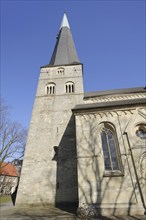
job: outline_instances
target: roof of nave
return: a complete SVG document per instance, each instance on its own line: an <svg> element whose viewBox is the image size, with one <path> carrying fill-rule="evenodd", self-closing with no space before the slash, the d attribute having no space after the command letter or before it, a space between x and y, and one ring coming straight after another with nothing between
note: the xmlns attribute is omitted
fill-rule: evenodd
<svg viewBox="0 0 146 220"><path fill-rule="evenodd" d="M142 99L136 99L132 100L124 100L118 101L104 102L87 104L76 105L73 110L73 112L75 112L79 110L97 109L97 108L99 109L118 107L130 106L142 104L142 105L146 105L146 100Z"/></svg>
<svg viewBox="0 0 146 220"><path fill-rule="evenodd" d="M146 105L146 88L142 87L137 87L135 88L122 89L114 90L99 91L97 92L85 93L84 99L85 103L83 104L77 105L72 109L74 113L75 112L82 110L96 109L113 108L119 108L133 106L142 105Z"/></svg>
<svg viewBox="0 0 146 220"><path fill-rule="evenodd" d="M124 94L137 93L146 92L146 88L144 87L137 87L133 88L126 88L122 89L108 90L99 91L91 92L86 92L85 91L84 96L85 100L87 98L92 98L96 97L105 96L117 95Z"/></svg>

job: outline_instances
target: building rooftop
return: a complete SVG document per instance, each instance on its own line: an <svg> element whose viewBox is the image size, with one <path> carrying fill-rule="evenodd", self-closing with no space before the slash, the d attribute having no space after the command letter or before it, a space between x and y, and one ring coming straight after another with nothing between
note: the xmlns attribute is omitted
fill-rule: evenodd
<svg viewBox="0 0 146 220"><path fill-rule="evenodd" d="M14 165L10 163L6 163L4 161L1 166L0 174L3 175L17 177L15 176L19 176L19 175Z"/></svg>
<svg viewBox="0 0 146 220"><path fill-rule="evenodd" d="M138 104L145 105L146 105L146 98L143 97L141 98L125 99L109 101L100 101L92 103L86 103L78 105L77 105L72 109L74 113L75 112L92 109L101 109L117 107L120 108L125 106L140 105ZM104 98L121 95L128 95L142 93L146 94L146 88L144 87L137 87L135 88L130 88L113 90L109 90L92 92L88 92L84 94L84 100L92 99L97 98Z"/></svg>
<svg viewBox="0 0 146 220"><path fill-rule="evenodd" d="M136 99L126 100L114 101L106 102L102 102L87 104L76 105L72 110L74 111L72 112L77 112L81 110L97 109L100 110L98 109L113 108L111 109L116 108L127 107L131 106L135 106L140 104L142 105L146 105L146 99L142 99L144 98L140 99Z"/></svg>
<svg viewBox="0 0 146 220"><path fill-rule="evenodd" d="M134 88L127 88L123 89L107 90L100 91L90 92L86 92L85 91L84 96L85 100L87 98L97 97L104 96L116 95L120 94L124 94L137 93L146 92L146 88L144 87L138 87Z"/></svg>

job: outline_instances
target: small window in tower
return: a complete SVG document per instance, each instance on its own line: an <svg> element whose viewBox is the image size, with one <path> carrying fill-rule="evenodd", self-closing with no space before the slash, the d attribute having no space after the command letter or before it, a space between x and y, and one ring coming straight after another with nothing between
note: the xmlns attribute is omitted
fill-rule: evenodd
<svg viewBox="0 0 146 220"><path fill-rule="evenodd" d="M62 68L58 68L57 71L58 75L64 75L64 68L60 67Z"/></svg>
<svg viewBox="0 0 146 220"><path fill-rule="evenodd" d="M67 82L65 86L66 92L67 93L74 93L75 92L74 83L72 82Z"/></svg>
<svg viewBox="0 0 146 220"><path fill-rule="evenodd" d="M55 94L55 84L54 83L50 83L46 85L46 93L47 95L51 95Z"/></svg>

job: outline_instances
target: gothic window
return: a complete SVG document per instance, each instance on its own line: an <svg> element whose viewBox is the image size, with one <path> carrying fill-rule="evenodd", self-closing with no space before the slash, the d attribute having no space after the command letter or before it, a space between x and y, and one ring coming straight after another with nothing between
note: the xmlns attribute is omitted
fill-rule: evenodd
<svg viewBox="0 0 146 220"><path fill-rule="evenodd" d="M65 86L66 93L74 93L75 89L74 88L74 83L72 82L67 82Z"/></svg>
<svg viewBox="0 0 146 220"><path fill-rule="evenodd" d="M136 135L141 139L146 139L146 124L140 124L136 126Z"/></svg>
<svg viewBox="0 0 146 220"><path fill-rule="evenodd" d="M115 128L110 124L108 123L104 123L104 124L101 131L102 149L103 149L104 159L105 170L108 171L120 171L121 169L120 159L119 154L119 148L117 139L116 132Z"/></svg>
<svg viewBox="0 0 146 220"><path fill-rule="evenodd" d="M48 85L47 83L46 90L46 94L49 95L50 94L51 95L55 94L55 84L53 83L49 83Z"/></svg>

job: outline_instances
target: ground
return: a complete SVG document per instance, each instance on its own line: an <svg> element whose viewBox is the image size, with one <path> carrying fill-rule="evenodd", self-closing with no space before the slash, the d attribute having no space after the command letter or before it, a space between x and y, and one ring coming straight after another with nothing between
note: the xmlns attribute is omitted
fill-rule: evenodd
<svg viewBox="0 0 146 220"><path fill-rule="evenodd" d="M31 208L26 207L20 208L13 206L12 202L7 197L6 201L4 198L1 198L0 207L0 219L3 220L41 220L66 220L80 220L84 218L79 218L74 214L67 212L61 210L50 206L51 207L29 207ZM100 220L146 220L146 216L113 216L111 217L101 216L95 219Z"/></svg>

